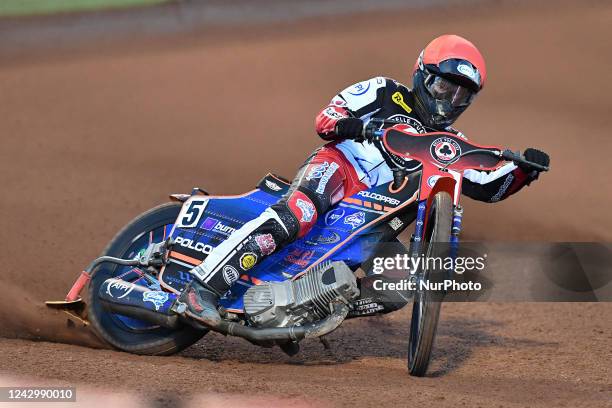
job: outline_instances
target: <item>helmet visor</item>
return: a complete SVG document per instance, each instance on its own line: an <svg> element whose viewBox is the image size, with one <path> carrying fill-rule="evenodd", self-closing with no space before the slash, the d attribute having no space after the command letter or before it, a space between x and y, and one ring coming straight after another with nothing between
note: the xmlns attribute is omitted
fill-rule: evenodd
<svg viewBox="0 0 612 408"><path fill-rule="evenodd" d="M439 101L443 101L454 107L467 107L475 97L476 93L443 77L429 73L425 81L425 87L432 97Z"/></svg>

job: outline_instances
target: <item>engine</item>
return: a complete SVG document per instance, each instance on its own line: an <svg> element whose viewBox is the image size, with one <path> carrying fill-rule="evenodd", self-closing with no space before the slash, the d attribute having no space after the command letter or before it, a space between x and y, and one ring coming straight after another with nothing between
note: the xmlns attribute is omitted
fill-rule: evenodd
<svg viewBox="0 0 612 408"><path fill-rule="evenodd" d="M274 282L269 282L249 288L244 296L244 309L249 322L255 326L264 327L282 327L316 321L324 318L330 314L330 305L334 302L340 301L347 304L359 296L359 291L354 274L344 262L328 262L314 268L302 277L294 281Z"/></svg>

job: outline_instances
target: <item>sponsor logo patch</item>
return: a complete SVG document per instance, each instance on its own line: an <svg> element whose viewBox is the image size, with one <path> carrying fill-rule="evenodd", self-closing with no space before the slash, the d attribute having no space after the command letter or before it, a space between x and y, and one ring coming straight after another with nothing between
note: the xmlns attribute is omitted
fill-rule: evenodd
<svg viewBox="0 0 612 408"><path fill-rule="evenodd" d="M461 148L459 144L454 140L450 138L446 137L442 137L437 139L431 144L430 149L431 156L436 160L442 163L448 163L461 154Z"/></svg>
<svg viewBox="0 0 612 408"><path fill-rule="evenodd" d="M503 196L514 179L514 176L510 173L509 173L504 182L497 193L491 198L491 202L496 202L500 200L502 196Z"/></svg>
<svg viewBox="0 0 612 408"><path fill-rule="evenodd" d="M323 111L324 115L332 119L338 120L346 117L346 115L344 115L340 112L337 111L335 107L331 106L327 108Z"/></svg>
<svg viewBox="0 0 612 408"><path fill-rule="evenodd" d="M268 189L275 191L279 191L282 189L279 185L274 182L269 180L265 180L265 184Z"/></svg>
<svg viewBox="0 0 612 408"><path fill-rule="evenodd" d="M311 222L314 216L315 212L315 208L313 204L307 201L298 198L296 201L296 206L300 209L302 213L301 218L301 222L305 222L307 223Z"/></svg>
<svg viewBox="0 0 612 408"><path fill-rule="evenodd" d="M306 180L308 181L321 178L329 166L329 162L325 162L320 164L316 165L310 169L306 176Z"/></svg>
<svg viewBox="0 0 612 408"><path fill-rule="evenodd" d="M224 224L220 221L216 219L211 217L207 217L202 224L202 229L218 232L224 235L228 236L232 234L236 229Z"/></svg>
<svg viewBox="0 0 612 408"><path fill-rule="evenodd" d="M335 172L339 167L338 163L332 162L325 171L323 175L321 177L318 185L316 191L319 194L323 194L326 186L329 181Z"/></svg>
<svg viewBox="0 0 612 408"><path fill-rule="evenodd" d="M358 227L364 224L365 222L365 213L362 211L355 213L348 216L344 218L344 223L352 226L353 229Z"/></svg>
<svg viewBox="0 0 612 408"><path fill-rule="evenodd" d="M143 293L143 302L152 302L154 305L156 311L158 311L163 304L168 301L169 297L168 293L161 291L148 291Z"/></svg>
<svg viewBox="0 0 612 408"><path fill-rule="evenodd" d="M107 283L106 293L113 298L120 299L126 297L134 289L134 285L128 282L118 279L114 279Z"/></svg>
<svg viewBox="0 0 612 408"><path fill-rule="evenodd" d="M411 113L412 109L406 104L403 98L403 95L398 91L393 94L391 98L392 98L393 102L403 108L407 113Z"/></svg>
<svg viewBox="0 0 612 408"><path fill-rule="evenodd" d="M243 270L248 270L255 266L256 263L258 258L256 254L251 252L250 252L243 254L240 258L240 265Z"/></svg>
<svg viewBox="0 0 612 408"><path fill-rule="evenodd" d="M369 90L370 86L370 81L366 81L355 84L352 88L348 93L354 96L359 96L364 94Z"/></svg>
<svg viewBox="0 0 612 408"><path fill-rule="evenodd" d="M262 254L267 256L274 252L276 248L276 244L272 235L270 234L265 234L261 235L257 235L255 238L255 241L260 250Z"/></svg>
<svg viewBox="0 0 612 408"><path fill-rule="evenodd" d="M207 255L211 253L213 246L199 242L195 242L191 239L186 238L178 236L174 241L174 243L186 248L203 253Z"/></svg>
<svg viewBox="0 0 612 408"><path fill-rule="evenodd" d="M333 210L328 212L325 217L325 221L326 225L330 226L334 224L339 220L345 215L345 210L341 208L337 208Z"/></svg>
<svg viewBox="0 0 612 408"><path fill-rule="evenodd" d="M222 270L223 277L225 281L228 285L232 285L234 282L238 280L239 276L237 269L230 265L225 265Z"/></svg>
<svg viewBox="0 0 612 408"><path fill-rule="evenodd" d="M472 67L465 64L459 64L457 68L458 71L474 80L476 80L476 73Z"/></svg>
<svg viewBox="0 0 612 408"><path fill-rule="evenodd" d="M295 248L285 257L285 261L289 262L298 266L304 268L306 267L313 256L315 252L314 250L304 250Z"/></svg>
<svg viewBox="0 0 612 408"><path fill-rule="evenodd" d="M434 188L433 187L440 176L436 175L432 175L434 176L430 176L427 180L427 183L430 188Z"/></svg>
<svg viewBox="0 0 612 408"><path fill-rule="evenodd" d="M397 206L400 202L400 200L373 192L367 191L362 191L358 193L358 195L371 199L392 205Z"/></svg>
<svg viewBox="0 0 612 408"><path fill-rule="evenodd" d="M408 126L408 128L403 130L413 133L425 133L426 131L425 127L417 120L411 117L404 115L400 114L396 114L388 118L390 120L401 122Z"/></svg>
<svg viewBox="0 0 612 408"><path fill-rule="evenodd" d="M340 235L334 232L330 232L332 233L328 235L321 234L313 236L312 238L307 241L307 243L315 245L320 244L324 245L333 244L339 242L341 238Z"/></svg>

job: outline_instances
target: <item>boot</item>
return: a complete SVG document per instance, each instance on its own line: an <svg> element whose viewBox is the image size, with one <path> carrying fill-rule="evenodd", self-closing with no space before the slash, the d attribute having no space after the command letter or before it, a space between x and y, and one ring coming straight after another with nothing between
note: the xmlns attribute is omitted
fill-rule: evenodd
<svg viewBox="0 0 612 408"><path fill-rule="evenodd" d="M189 317L205 324L213 324L221 320L217 307L219 295L214 292L202 284L199 280L194 278L185 288L177 301L184 303L187 307L184 314ZM201 328L196 323L196 328Z"/></svg>

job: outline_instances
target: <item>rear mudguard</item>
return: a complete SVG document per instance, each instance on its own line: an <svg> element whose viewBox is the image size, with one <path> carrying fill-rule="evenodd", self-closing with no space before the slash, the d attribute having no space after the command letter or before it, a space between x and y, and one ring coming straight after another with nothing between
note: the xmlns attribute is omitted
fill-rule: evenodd
<svg viewBox="0 0 612 408"><path fill-rule="evenodd" d="M100 287L98 293L98 297L106 309L111 312L125 315L137 318L169 328L175 328L179 326L178 316L171 309L178 295L160 290L156 287L151 288L146 279L142 278L134 282L126 282L125 280L114 278L109 278Z"/></svg>

